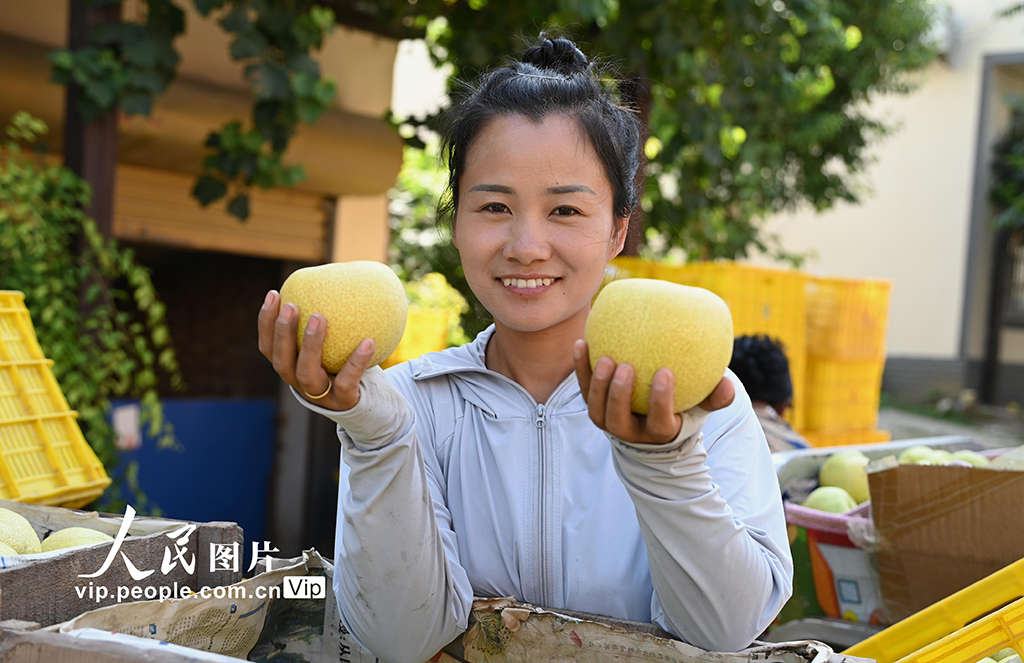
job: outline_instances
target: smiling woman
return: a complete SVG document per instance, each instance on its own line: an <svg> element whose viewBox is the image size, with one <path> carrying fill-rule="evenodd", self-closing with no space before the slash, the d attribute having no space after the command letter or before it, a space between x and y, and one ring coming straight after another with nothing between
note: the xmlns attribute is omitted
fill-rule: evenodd
<svg viewBox="0 0 1024 663"><path fill-rule="evenodd" d="M583 330L607 263L622 249L630 213L638 201L639 131L635 117L600 81L592 64L569 40L543 38L517 63L490 71L451 108L443 132L450 173L446 211L468 282L495 322L471 343L381 370L367 368L374 344L357 351L335 377L320 368L326 319L312 311L319 323L296 352L297 310L271 290L259 315L260 348L304 405L336 422L342 447L334 589L345 625L367 649L383 660L423 662L466 628L473 596L514 596L531 603L654 623L692 644L721 651L743 648L765 629L791 594L792 566L778 485L763 434L742 386L729 371L700 406L676 414L672 406L675 383L689 380L662 367L655 376L647 417L629 411L635 371L602 356L592 374Z"/></svg>

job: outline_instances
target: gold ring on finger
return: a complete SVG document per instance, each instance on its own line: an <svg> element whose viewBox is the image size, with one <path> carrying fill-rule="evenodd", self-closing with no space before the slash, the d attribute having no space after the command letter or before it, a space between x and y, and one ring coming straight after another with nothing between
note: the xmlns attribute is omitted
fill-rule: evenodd
<svg viewBox="0 0 1024 663"><path fill-rule="evenodd" d="M313 400L318 400L323 398L329 394L332 388L333 382L329 381L327 389L321 394L317 396L313 396L303 389L303 392L308 399Z"/></svg>

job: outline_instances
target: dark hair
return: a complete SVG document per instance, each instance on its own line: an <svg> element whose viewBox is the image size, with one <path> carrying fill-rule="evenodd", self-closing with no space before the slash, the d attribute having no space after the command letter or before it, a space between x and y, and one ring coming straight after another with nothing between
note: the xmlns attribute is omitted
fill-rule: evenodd
<svg viewBox="0 0 1024 663"><path fill-rule="evenodd" d="M752 400L765 402L774 406L785 403L792 398L793 392L788 361L781 343L774 341L767 336L740 336L734 339L733 353L729 368L737 375Z"/></svg>
<svg viewBox="0 0 1024 663"><path fill-rule="evenodd" d="M474 140L486 123L495 117L521 115L537 123L552 114L564 114L575 118L585 132L602 163L613 190L613 213L619 217L628 217L639 202L639 192L634 178L640 166L640 126L634 111L624 107L615 93L602 84L596 68L571 40L561 37L550 38L542 34L537 44L526 50L521 61L485 72L476 86L466 86L454 104L442 116L439 128L443 156L447 158L449 172L448 187L439 211L439 219L453 220L459 201L459 181L463 173L466 157Z"/></svg>

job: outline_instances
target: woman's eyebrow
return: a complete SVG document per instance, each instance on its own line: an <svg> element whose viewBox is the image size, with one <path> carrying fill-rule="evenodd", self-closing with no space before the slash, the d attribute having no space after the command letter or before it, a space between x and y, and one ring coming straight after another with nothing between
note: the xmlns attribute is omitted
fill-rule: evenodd
<svg viewBox="0 0 1024 663"><path fill-rule="evenodd" d="M516 193L513 188L507 186L492 184L480 184L471 188L469 192L481 191L501 193L513 195Z"/></svg>
<svg viewBox="0 0 1024 663"><path fill-rule="evenodd" d="M565 185L561 186L558 186L547 188L547 194L556 195L568 193L581 192L589 193L596 196L596 193L588 187L584 185Z"/></svg>

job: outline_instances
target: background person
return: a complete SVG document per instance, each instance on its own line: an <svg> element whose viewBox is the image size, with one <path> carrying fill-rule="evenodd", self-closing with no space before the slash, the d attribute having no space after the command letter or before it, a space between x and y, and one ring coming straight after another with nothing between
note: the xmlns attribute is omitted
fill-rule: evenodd
<svg viewBox="0 0 1024 663"><path fill-rule="evenodd" d="M810 447L808 441L791 427L784 417L786 411L792 406L793 390L788 361L782 344L771 339L767 336L748 336L738 336L734 341L734 349L729 368L738 377L751 399L753 408L764 431L768 445L772 453L780 451Z"/></svg>

